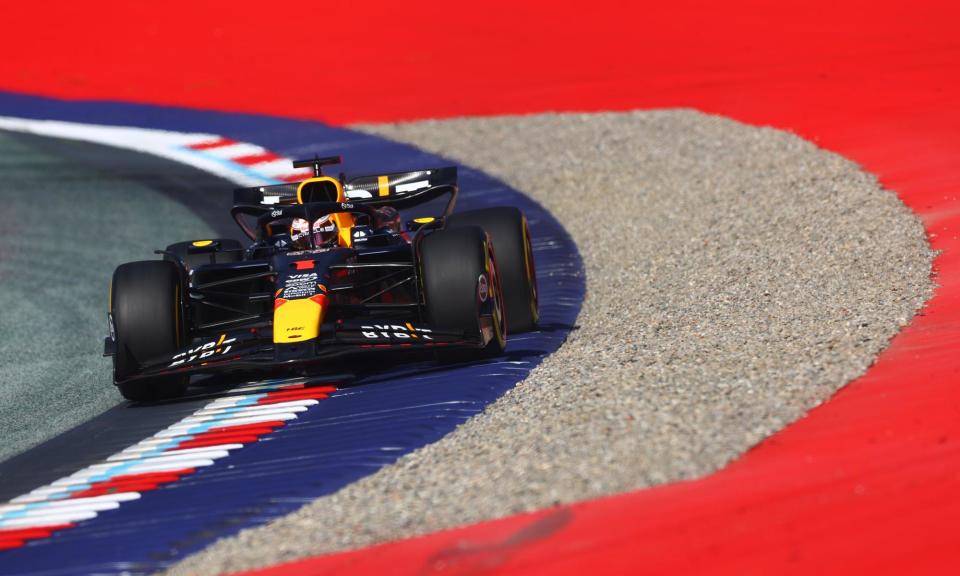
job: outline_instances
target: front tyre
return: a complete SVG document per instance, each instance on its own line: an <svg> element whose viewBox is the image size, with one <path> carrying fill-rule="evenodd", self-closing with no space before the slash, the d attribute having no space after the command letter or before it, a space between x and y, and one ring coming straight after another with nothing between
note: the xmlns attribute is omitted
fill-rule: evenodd
<svg viewBox="0 0 960 576"><path fill-rule="evenodd" d="M527 221L522 211L514 207L495 207L468 211L453 214L446 219L447 229L476 226L485 230L493 242L504 293L504 302L509 332L516 333L535 329L539 319L538 291L532 246Z"/></svg>
<svg viewBox="0 0 960 576"><path fill-rule="evenodd" d="M168 376L123 382L138 373L143 363L176 353L184 343L185 333L183 313L181 276L177 264L167 261L142 261L120 265L114 273L111 288L111 309L117 346L114 358L114 379L123 397L135 401L151 401L173 398L183 395L188 385L189 376Z"/></svg>
<svg viewBox="0 0 960 576"><path fill-rule="evenodd" d="M507 328L500 279L494 247L487 234L479 227L465 227L457 229L437 231L426 236L420 243L420 261L425 313L431 326L442 329L463 331L467 338L486 343L485 352L495 354L502 353L506 346Z"/></svg>

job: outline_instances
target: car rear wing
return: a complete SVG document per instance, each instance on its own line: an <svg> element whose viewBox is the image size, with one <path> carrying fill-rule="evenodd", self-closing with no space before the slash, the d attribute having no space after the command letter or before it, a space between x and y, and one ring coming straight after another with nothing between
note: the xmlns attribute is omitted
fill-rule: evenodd
<svg viewBox="0 0 960 576"><path fill-rule="evenodd" d="M401 209L423 203L446 193L451 193L456 197L457 181L457 167L451 166L417 171L358 176L345 180L340 178L344 193L348 200L372 206L390 205ZM234 205L293 205L298 203L297 192L300 182L264 186L234 189Z"/></svg>
<svg viewBox="0 0 960 576"><path fill-rule="evenodd" d="M387 204L394 204L399 200L416 196L422 191L440 186L457 186L457 166L446 167L416 171L395 173L380 175L369 175L353 177L344 183L344 190L348 199L361 201L370 200Z"/></svg>

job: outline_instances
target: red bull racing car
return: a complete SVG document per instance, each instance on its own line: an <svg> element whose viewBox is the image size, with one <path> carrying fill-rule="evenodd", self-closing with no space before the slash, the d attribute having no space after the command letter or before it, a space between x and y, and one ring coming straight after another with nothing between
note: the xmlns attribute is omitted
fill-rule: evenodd
<svg viewBox="0 0 960 576"><path fill-rule="evenodd" d="M231 214L251 242L248 247L232 239L209 239L181 242L158 252L163 259L122 264L113 274L109 301L109 334L103 354L113 357L115 383L125 398L142 402L183 395L193 374L256 370L305 369L339 355L386 350L460 348L492 355L504 351L508 333L533 329L538 321L537 285L530 237L524 213L510 206L453 213L458 192L456 167L351 178L324 176L322 166L341 162L339 156L294 162L295 167L313 166L315 176L300 183L236 189ZM399 211L448 198L441 214L401 223Z"/></svg>

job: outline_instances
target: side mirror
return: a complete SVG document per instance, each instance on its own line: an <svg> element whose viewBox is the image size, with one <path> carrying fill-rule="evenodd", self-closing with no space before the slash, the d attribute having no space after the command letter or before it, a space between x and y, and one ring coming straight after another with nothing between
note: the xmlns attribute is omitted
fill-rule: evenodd
<svg viewBox="0 0 960 576"><path fill-rule="evenodd" d="M437 219L433 217L425 217L423 218L417 218L413 220L407 221L406 225L407 231L416 231L428 224L434 223Z"/></svg>

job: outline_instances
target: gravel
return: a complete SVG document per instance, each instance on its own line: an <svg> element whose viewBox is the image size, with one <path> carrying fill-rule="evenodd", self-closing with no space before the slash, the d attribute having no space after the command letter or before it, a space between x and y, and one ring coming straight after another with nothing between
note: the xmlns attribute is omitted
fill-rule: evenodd
<svg viewBox="0 0 960 576"><path fill-rule="evenodd" d="M541 202L564 224L581 249L587 271L588 293L578 323L565 345L502 398L448 436L341 490L271 523L218 542L172 569L175 574L211 573L253 568L305 556L352 548L530 510L709 474L794 420L861 373L932 294L931 253L920 220L854 164L790 134L684 110L629 113L569 114L446 120L359 128L418 146L489 172Z"/></svg>

